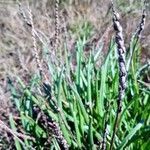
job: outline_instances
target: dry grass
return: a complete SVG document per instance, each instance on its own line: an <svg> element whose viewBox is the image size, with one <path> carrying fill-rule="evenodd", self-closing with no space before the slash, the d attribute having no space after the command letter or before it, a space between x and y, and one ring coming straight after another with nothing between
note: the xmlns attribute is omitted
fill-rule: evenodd
<svg viewBox="0 0 150 150"><path fill-rule="evenodd" d="M107 52L108 44L111 38L114 34L111 21L111 4L109 1L105 2L96 0L86 2L76 1L70 1L70 3L64 3L58 4L60 0L58 0L54 8L54 1L43 0L42 2L38 1L33 1L29 3L30 7L29 9L27 2L22 2L21 6L14 2L10 2L10 4L0 3L0 38L2 39L0 42L0 63L2 64L0 67L0 106L2 106L0 114L1 118L0 119L0 126L16 138L18 136L22 136L22 134L17 135L17 133L12 131L7 126L2 120L6 120L8 114L12 111L10 108L11 104L8 104L10 96L5 84L8 76L14 75L18 75L23 78L25 82L28 82L30 76L35 72L39 71L42 77L47 80L48 75L45 70L46 70L47 66L43 59L45 54L40 49L48 48L48 52L44 52L47 54L51 54L51 59L54 59L54 63L59 61L59 64L64 64L64 58L59 59L59 57L66 54L61 50L63 46L64 40L67 44L68 51L74 56L74 51L75 42L78 37L82 37L86 30L91 30L87 35L86 42L87 48L85 48L85 51L89 51L91 45L96 45L96 48L103 39L104 45L103 52L104 56ZM122 18L119 20L125 32L125 41L129 42L132 35L133 31L136 27L142 11L139 10L138 4L136 9L129 6L128 10L121 9L120 12ZM149 45L150 33L149 26L150 28L150 22L145 23L143 17L140 23L139 30L136 31L139 36L144 26L145 25L145 29L141 38L142 44L142 62L149 61L150 55L150 49ZM103 145L103 149L105 149L107 120L106 120ZM124 94L125 89L123 82L122 84L120 95ZM121 107L122 96L118 103L118 111L121 111ZM68 149L66 141L63 142L64 146ZM55 51L58 47L60 49L59 54ZM126 76L120 78L120 83L122 78ZM112 143L114 138L112 137ZM148 20L150 20L148 15ZM143 16L145 15L143 12ZM81 27L81 31L79 30Z"/></svg>
<svg viewBox="0 0 150 150"><path fill-rule="evenodd" d="M15 64L9 68L11 69L18 65L15 59L16 55L13 53L18 49L26 56L28 57L28 54L31 50L32 46L31 37L29 37L30 33L30 28L25 25L21 18L23 18L19 15L19 9L17 4L11 2L11 3L7 5L3 3L0 3L1 13L0 19L1 21L1 33L0 35L2 40L0 44L1 57L5 57L9 62L7 68L9 64ZM80 23L83 19L88 21L92 24L93 28L93 35L95 35L97 31L101 31L99 37L103 34L108 26L111 19L110 10L110 2L105 2L99 1L94 0L93 2L78 2L78 5L69 5L65 4L64 6L66 11L68 15L67 20L67 28L74 26L78 22ZM49 40L45 42L50 42L51 37L52 39L55 33L54 26L54 3L46 0L40 2L34 2L30 3L31 8L33 12L34 19L36 31L41 31ZM141 14L140 9L137 10L133 10L131 13L124 16L123 20L123 26L127 32L125 33L130 33L126 36L128 40L133 30L136 26ZM144 53L148 53L146 51L149 51L149 47L150 44L148 44L150 32L148 28L149 26L149 22L147 22L143 36L143 45ZM23 9L26 10L27 6L25 2L23 2ZM41 34L42 40L44 37ZM11 54L15 55L12 58ZM70 45L72 42L70 40ZM4 68L4 66L0 69ZM6 57L7 54L7 59Z"/></svg>

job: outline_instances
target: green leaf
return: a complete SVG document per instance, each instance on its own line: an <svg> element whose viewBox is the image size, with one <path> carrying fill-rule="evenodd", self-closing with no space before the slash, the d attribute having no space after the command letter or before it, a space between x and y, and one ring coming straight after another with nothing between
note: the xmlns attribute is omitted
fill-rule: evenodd
<svg viewBox="0 0 150 150"><path fill-rule="evenodd" d="M143 123L138 123L129 133L124 139L121 143L117 148L117 150L121 150L122 149L126 146L128 142L136 133L143 125Z"/></svg>
<svg viewBox="0 0 150 150"><path fill-rule="evenodd" d="M13 131L16 132L17 128L16 128L14 120L12 114L10 114L9 117L10 125ZM15 146L17 150L22 150L19 140L15 137L14 136Z"/></svg>

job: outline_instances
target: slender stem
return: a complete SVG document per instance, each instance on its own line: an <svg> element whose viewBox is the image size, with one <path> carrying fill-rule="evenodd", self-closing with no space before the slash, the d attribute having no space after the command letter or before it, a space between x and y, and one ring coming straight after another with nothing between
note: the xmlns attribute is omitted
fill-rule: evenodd
<svg viewBox="0 0 150 150"><path fill-rule="evenodd" d="M132 58L133 58L134 51L137 44L140 38L141 34L144 29L145 24L146 20L146 8L144 7L141 20L138 26L137 27L137 28L131 39L130 46L129 58L127 64L127 72L129 70ZM136 40L133 46L132 45L132 44L134 41L135 40ZM144 4L145 6L145 3Z"/></svg>
<svg viewBox="0 0 150 150"><path fill-rule="evenodd" d="M114 125L112 138L111 141L110 146L110 150L114 149L113 148L113 145L115 137L115 135L117 131L119 125L119 121L121 114L121 112L117 112Z"/></svg>
<svg viewBox="0 0 150 150"><path fill-rule="evenodd" d="M113 21L114 29L116 33L115 41L117 45L118 58L119 72L119 91L117 103L117 109L115 121L113 131L113 133L110 144L110 150L114 149L113 148L113 145L114 141L118 126L119 123L119 119L122 111L122 102L124 98L126 86L126 78L127 74L126 67L125 55L126 51L124 44L123 31L122 27L120 23L120 19L119 14L115 11L113 3L113 0L112 2L113 19Z"/></svg>
<svg viewBox="0 0 150 150"><path fill-rule="evenodd" d="M55 53L56 53L58 46L59 40L58 42L59 30L59 0L55 0Z"/></svg>

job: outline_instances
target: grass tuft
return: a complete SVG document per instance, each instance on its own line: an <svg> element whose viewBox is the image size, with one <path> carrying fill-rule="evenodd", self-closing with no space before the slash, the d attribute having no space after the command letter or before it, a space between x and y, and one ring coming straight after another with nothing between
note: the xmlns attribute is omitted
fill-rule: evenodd
<svg viewBox="0 0 150 150"><path fill-rule="evenodd" d="M49 50L44 42L41 42L45 54L43 57L47 67L43 70L37 49L37 44L36 40L38 33L34 26L31 10L29 8L29 20L27 20L23 12L22 13L26 24L29 24L31 31L33 41L34 53L36 59L38 71L42 72L41 76L34 72L26 83L20 76L9 77L8 83L8 87L11 92L11 99L17 112L17 118L15 114L10 114L9 119L10 129L0 119L0 127L4 129L12 135L14 143L14 149L31 149L70 150L80 149L84 150L131 149L131 150L138 149L146 150L149 149L148 133L150 133L150 117L148 113L150 109L149 101L150 97L150 87L145 82L149 73L149 64L140 64L140 53L141 49L140 42L140 36L145 23L145 11L143 11L142 19L139 26L138 30L136 30L138 40L131 40L129 49L130 51L126 51L124 44L123 31L118 14L113 5L113 22L115 33L115 38L111 37L111 41L107 41L109 44L106 57L102 50L106 48L102 37L97 44L90 47L88 52L86 52L87 39L91 32L91 25L87 23L80 27L78 37L74 45L73 53L72 55L67 45L67 29L64 23L63 27L65 31L66 40L63 48L59 50L66 53L58 57L52 52L50 58L48 54ZM56 17L55 52L58 52L59 46L58 42L59 20L59 1L57 0L55 5ZM61 15L62 23L64 19ZM104 57L102 61L102 55Z"/></svg>

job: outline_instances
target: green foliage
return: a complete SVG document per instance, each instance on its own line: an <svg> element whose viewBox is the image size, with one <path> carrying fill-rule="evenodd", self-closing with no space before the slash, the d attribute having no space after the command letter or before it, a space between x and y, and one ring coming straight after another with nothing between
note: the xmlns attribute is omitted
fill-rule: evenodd
<svg viewBox="0 0 150 150"><path fill-rule="evenodd" d="M110 146L110 142L112 135L117 106L118 88L118 67L117 63L118 59L116 50L116 46L113 40L110 43L108 53L103 63L99 66L96 65L101 55L100 48L96 55L94 48L87 57L83 57L84 53L84 42L83 40L79 40L76 45L76 66L70 67L72 66L69 54L67 54L65 60L66 64L60 68L56 67L47 57L47 61L49 66L49 73L51 76L51 82L49 85L45 84L46 90L38 77L34 77L27 87L19 77L15 78L19 83L19 88L17 91L11 82L10 86L14 102L19 112L23 129L26 134L34 138L36 140L28 140L23 139L26 146L38 149L55 149L57 150L62 149L57 139L48 129L48 127L43 126L38 119L38 115L35 115L34 107L38 107L50 120L53 120L58 123L64 137L69 145L70 149L85 149L92 150L101 149L101 144L103 140L103 135L106 134L106 146L107 150ZM131 61L128 70L128 80L126 94L123 104L123 111L121 115L119 127L115 137L114 145L115 149L138 149L147 150L150 142L148 140L148 134L150 131L150 117L148 113L150 109L149 101L150 97L150 89L142 84L141 84L144 74L140 75L142 70L137 55L140 50L139 44L130 43L133 49L134 47L132 58L127 56L127 61ZM23 145L15 138L14 138L16 149L23 149ZM16 130L15 124L18 123L14 121L12 116L10 116L10 123L13 130ZM84 34L82 39L86 38L88 34ZM104 131L104 127L106 122L106 133Z"/></svg>
<svg viewBox="0 0 150 150"><path fill-rule="evenodd" d="M75 34L76 38L81 38L83 41L83 38L88 39L91 35L93 31L93 29L92 31L93 27L91 23L87 21L86 20L86 19L81 20L83 21L79 21L71 26L70 29L72 34Z"/></svg>

